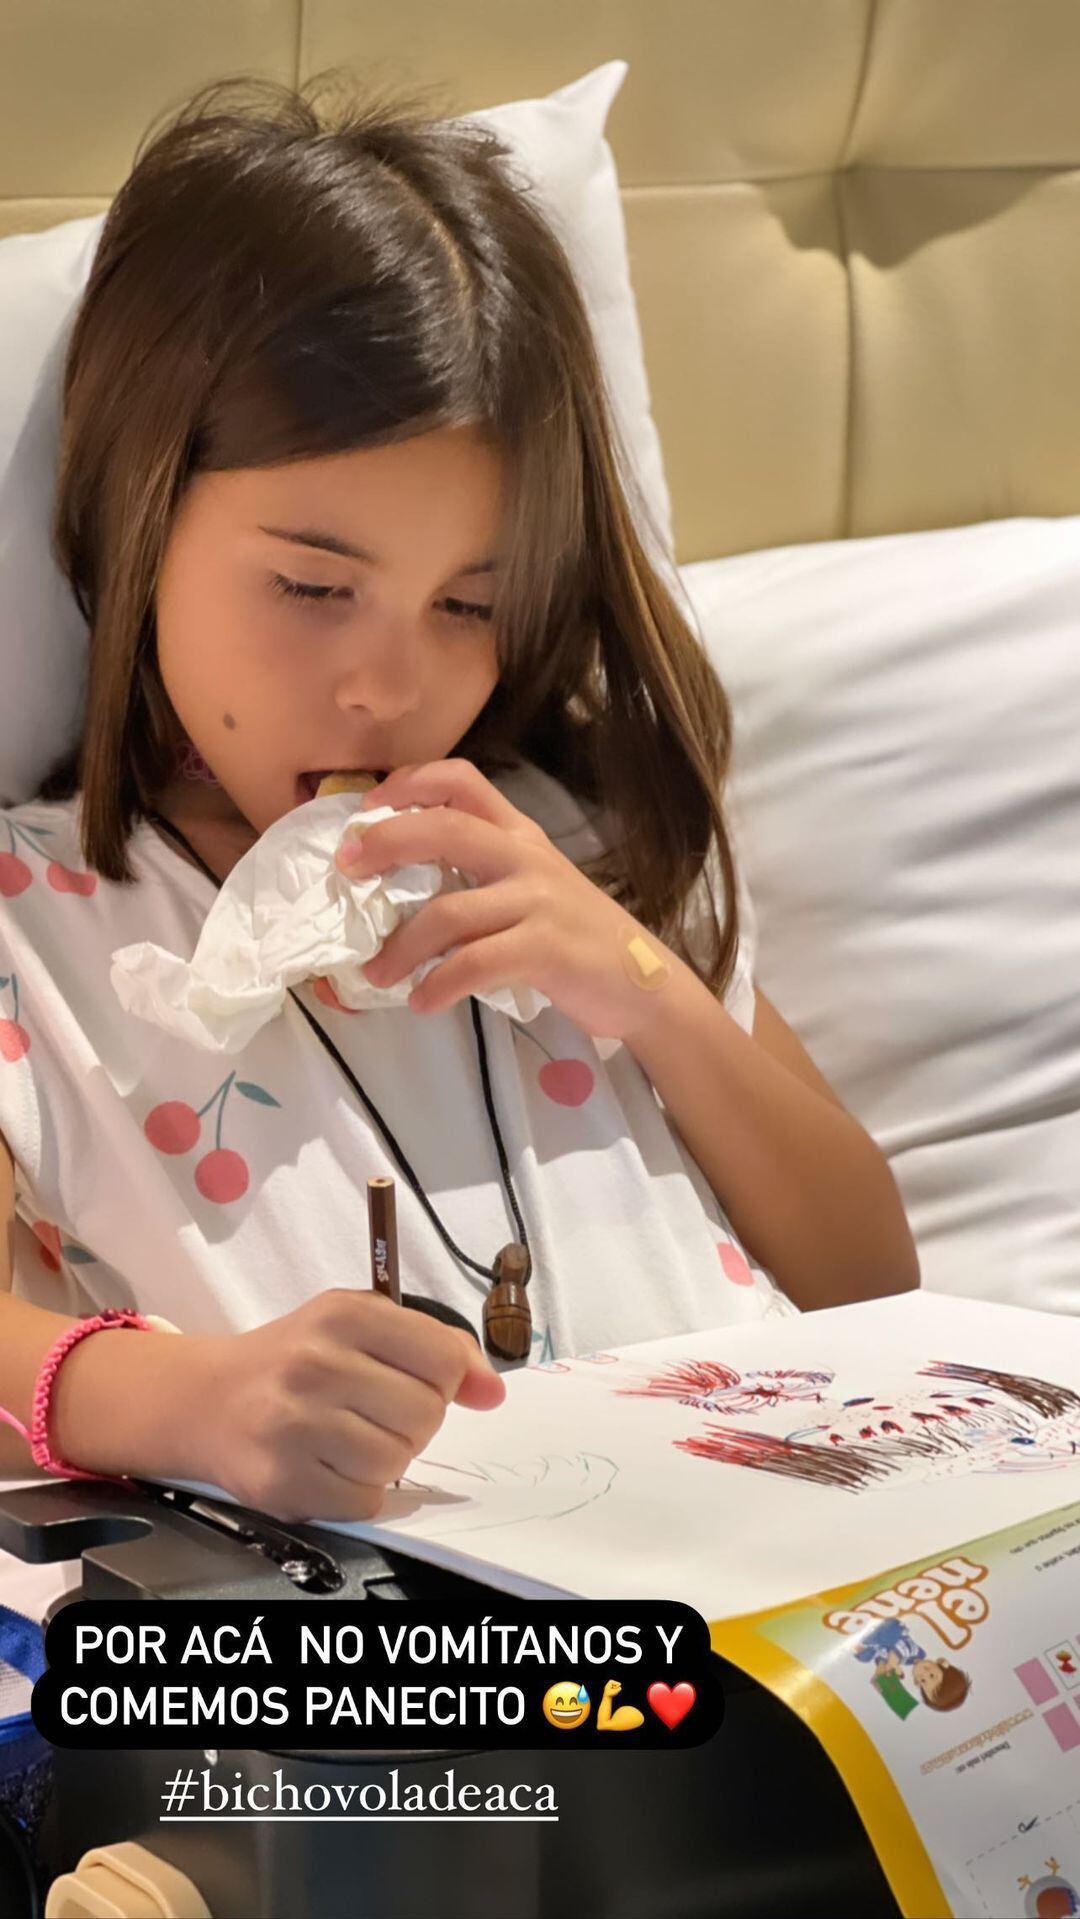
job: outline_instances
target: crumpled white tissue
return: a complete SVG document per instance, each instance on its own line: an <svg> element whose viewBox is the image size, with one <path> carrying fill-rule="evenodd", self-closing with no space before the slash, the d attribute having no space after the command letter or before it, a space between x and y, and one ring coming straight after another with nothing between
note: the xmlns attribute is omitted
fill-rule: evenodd
<svg viewBox="0 0 1080 1919"><path fill-rule="evenodd" d="M313 977L326 977L344 1008L366 1010L405 1005L410 992L452 949L419 965L410 976L385 989L372 985L360 971L394 929L440 891L459 890L468 880L433 863L417 864L353 881L339 870L333 858L347 826L364 829L392 816L397 809L376 806L359 811L355 792L319 797L292 810L271 826L227 876L209 912L190 962L145 941L113 953L110 980L125 1010L198 1047L217 1053L238 1053L283 1006L288 988ZM551 1002L534 989L504 987L475 997L525 1023Z"/></svg>

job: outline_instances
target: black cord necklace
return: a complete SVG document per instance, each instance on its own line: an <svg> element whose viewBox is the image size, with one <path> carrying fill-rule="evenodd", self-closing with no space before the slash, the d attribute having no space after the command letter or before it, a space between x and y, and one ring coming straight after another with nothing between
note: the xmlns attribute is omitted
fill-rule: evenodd
<svg viewBox="0 0 1080 1919"><path fill-rule="evenodd" d="M291 987L287 991L315 1035L336 1062L381 1133L408 1184L448 1250L461 1264L490 1283L483 1310L484 1344L488 1351L503 1359L522 1359L528 1355L532 1335L531 1314L525 1289L533 1270L524 1221L514 1189L492 1094L486 1044L477 998L469 996L485 1105L499 1164L500 1176L520 1239L502 1248L491 1267L479 1263L457 1246L440 1220L404 1152L329 1034ZM153 811L147 818L182 847L192 860L220 891L221 881L177 827Z"/></svg>

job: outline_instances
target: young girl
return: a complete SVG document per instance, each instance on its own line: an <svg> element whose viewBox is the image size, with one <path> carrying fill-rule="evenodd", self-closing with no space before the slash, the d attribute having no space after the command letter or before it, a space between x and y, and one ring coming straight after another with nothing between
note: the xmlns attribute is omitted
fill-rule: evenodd
<svg viewBox="0 0 1080 1919"><path fill-rule="evenodd" d="M0 866L0 1404L26 1423L38 1368L65 1328L107 1306L137 1309L179 1329L80 1339L57 1372L48 1433L55 1458L86 1471L206 1479L280 1518L366 1518L440 1425L448 1403L492 1408L505 1388L475 1339L373 1294L366 1274L368 1177L395 1175L404 1286L480 1322L497 1251L515 1239L529 1247L532 1361L914 1286L915 1253L888 1165L750 979L750 923L720 802L730 751L730 708L704 654L641 545L622 489L591 331L564 254L488 133L402 105L349 106L334 124L286 89L231 82L208 90L153 136L111 208L68 350L55 545L92 635L82 749L33 802L6 812ZM315 979L227 1065L125 1014L109 981L113 951L142 939L190 954L218 885L261 834L338 768L387 772L376 799L400 810L336 854L354 875L439 860L475 883L430 901L387 940L367 976L384 987L439 959L405 1007L352 1015ZM552 1002L529 1024L481 1008L473 996L520 983ZM0 1423L0 1471L25 1470L26 1442Z"/></svg>

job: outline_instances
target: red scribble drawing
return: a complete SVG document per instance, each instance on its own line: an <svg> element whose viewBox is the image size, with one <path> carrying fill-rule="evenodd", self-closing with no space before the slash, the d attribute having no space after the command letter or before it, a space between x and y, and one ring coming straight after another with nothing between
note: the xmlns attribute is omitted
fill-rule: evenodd
<svg viewBox="0 0 1080 1919"><path fill-rule="evenodd" d="M616 1389L622 1395L671 1399L704 1411L753 1412L789 1401L824 1400L824 1390L834 1379L833 1372L790 1369L752 1371L743 1375L719 1361L691 1361L675 1364L643 1386Z"/></svg>
<svg viewBox="0 0 1080 1919"><path fill-rule="evenodd" d="M856 1492L899 1476L929 1478L960 1471L1001 1473L1058 1468L1080 1460L1080 1393L1045 1380L953 1362L933 1361L913 1374L910 1388L887 1397L866 1393L842 1399L827 1392L836 1375L830 1371L783 1370L740 1373L719 1361L684 1361L636 1386L618 1389L629 1396L672 1401L707 1413L766 1414L795 1401L817 1402L824 1416L813 1424L783 1432L708 1423L701 1432L672 1441L678 1450L704 1459Z"/></svg>

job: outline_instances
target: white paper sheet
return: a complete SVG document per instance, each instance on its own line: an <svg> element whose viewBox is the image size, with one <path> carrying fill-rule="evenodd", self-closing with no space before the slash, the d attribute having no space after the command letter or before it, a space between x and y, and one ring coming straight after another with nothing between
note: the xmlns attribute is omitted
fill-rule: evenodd
<svg viewBox="0 0 1080 1919"><path fill-rule="evenodd" d="M786 1319L677 1337L509 1374L505 1404L485 1414L452 1407L431 1445L371 1523L319 1522L517 1593L680 1599L711 1620L784 1603L1080 1499L1080 1320L919 1293ZM686 1451L686 1444L754 1449L772 1437L772 1453L797 1477ZM730 1375L699 1376L684 1396L637 1396L635 1391L687 1364L725 1368ZM1057 1392L928 1374L923 1369L940 1362L1051 1383ZM846 1474L849 1483L814 1483L802 1471ZM220 1488L178 1481L221 1498Z"/></svg>

